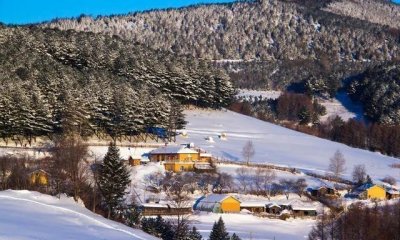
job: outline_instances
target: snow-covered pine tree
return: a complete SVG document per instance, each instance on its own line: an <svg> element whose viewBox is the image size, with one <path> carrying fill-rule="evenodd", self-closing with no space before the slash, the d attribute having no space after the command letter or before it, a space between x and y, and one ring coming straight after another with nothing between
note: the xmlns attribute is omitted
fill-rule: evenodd
<svg viewBox="0 0 400 240"><path fill-rule="evenodd" d="M233 233L233 234L230 239L231 240L241 240L241 238L237 235L235 234L237 233Z"/></svg>
<svg viewBox="0 0 400 240"><path fill-rule="evenodd" d="M102 164L100 169L99 180L99 185L100 191L108 208L108 218L110 218L112 212L123 200L127 186L130 184L130 178L128 170L123 164L120 158L119 154L119 150L114 143L111 143L105 156Z"/></svg>
<svg viewBox="0 0 400 240"><path fill-rule="evenodd" d="M230 239L229 234L226 230L226 228L223 220L221 216L218 221L214 223L212 230L209 237L209 240L228 240Z"/></svg>
<svg viewBox="0 0 400 240"><path fill-rule="evenodd" d="M201 234L199 232L195 226L193 226L192 230L190 230L188 234L188 238L186 239L191 240L201 240L202 238Z"/></svg>

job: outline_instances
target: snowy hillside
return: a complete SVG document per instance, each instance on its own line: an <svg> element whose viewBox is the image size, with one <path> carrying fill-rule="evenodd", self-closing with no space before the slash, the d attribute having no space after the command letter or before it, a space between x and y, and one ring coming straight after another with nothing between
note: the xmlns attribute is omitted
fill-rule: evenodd
<svg viewBox="0 0 400 240"><path fill-rule="evenodd" d="M222 217L230 234L236 233L239 236L244 240L271 240L275 239L286 240L295 240L306 239L308 234L311 230L315 223L315 220L307 219L290 219L286 221L277 219L261 218L252 215L240 214L218 214L202 212L191 219L192 223L199 231L202 235L204 239L207 239L211 231L214 222L217 221L220 216Z"/></svg>
<svg viewBox="0 0 400 240"><path fill-rule="evenodd" d="M34 192L24 191L13 191L9 190L0 192L0 239L3 240L36 239L44 240L61 239L87 240L104 239L115 239L122 240L126 239L149 240L155 238L139 230L130 228L122 224L111 221L91 212L82 206L75 203L72 199L64 197L58 198Z"/></svg>
<svg viewBox="0 0 400 240"><path fill-rule="evenodd" d="M188 123L186 129L188 136L187 138L181 137L177 138L181 142L193 142L198 146L212 153L216 156L227 160L242 161L241 151L246 141L252 140L255 147L256 153L252 161L262 163L269 163L293 167L307 171L311 171L323 174L328 169L329 161L337 149L341 151L347 160L345 177L350 178L354 165L359 164L365 164L367 171L373 178L377 180L389 175L395 177L400 183L400 171L389 166L394 163L400 163L399 159L364 150L349 147L343 144L333 142L294 131L272 124L226 110L221 111L207 110L187 110L185 112ZM227 133L227 140L222 140L217 137L222 133ZM207 137L212 137L213 141L206 141Z"/></svg>

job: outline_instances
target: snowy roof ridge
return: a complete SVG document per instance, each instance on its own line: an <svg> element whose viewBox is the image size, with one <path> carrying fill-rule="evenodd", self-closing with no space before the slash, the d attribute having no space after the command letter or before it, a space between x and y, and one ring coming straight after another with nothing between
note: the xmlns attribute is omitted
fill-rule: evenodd
<svg viewBox="0 0 400 240"><path fill-rule="evenodd" d="M169 146L164 146L156 149L150 152L152 154L197 154L198 152L185 146L181 145L167 145Z"/></svg>

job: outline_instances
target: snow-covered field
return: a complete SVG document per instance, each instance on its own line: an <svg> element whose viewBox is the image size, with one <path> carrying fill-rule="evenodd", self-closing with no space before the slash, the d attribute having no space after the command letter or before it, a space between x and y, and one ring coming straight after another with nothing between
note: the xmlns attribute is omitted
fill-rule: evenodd
<svg viewBox="0 0 400 240"><path fill-rule="evenodd" d="M315 220L307 219L289 219L285 221L277 219L260 218L252 215L240 214L218 214L202 212L191 217L192 225L196 226L204 239L208 239L210 232L215 221L222 217L225 223L227 229L231 235L235 233L244 240L294 240L307 239L308 234L315 223Z"/></svg>
<svg viewBox="0 0 400 240"><path fill-rule="evenodd" d="M134 239L141 240L145 240L158 239L139 230L133 229L122 224L108 220L98 215L91 212L82 206L74 202L71 198L61 197L61 199L35 192L23 191L14 191L9 190L0 192L0 240L13 240L38 239L42 240L65 239L84 240L107 239L130 240Z"/></svg>
<svg viewBox="0 0 400 240"><path fill-rule="evenodd" d="M249 140L253 141L256 152L251 162L269 163L297 168L306 171L311 171L322 174L326 173L329 164L329 160L337 150L341 151L346 159L346 169L344 177L351 178L351 172L355 164L365 164L368 173L374 179L380 179L388 175L395 177L400 183L400 171L389 166L394 163L400 163L399 159L368 151L349 147L345 145L304 134L233 112L225 110L221 111L211 110L185 110L186 119L188 123L185 130L189 135L186 137L179 136L178 141L182 143L193 142L198 146L212 153L213 155L223 159L235 161L243 161L241 152L244 145ZM222 133L227 133L227 139L223 140L218 137ZM214 142L204 140L208 137L212 137Z"/></svg>

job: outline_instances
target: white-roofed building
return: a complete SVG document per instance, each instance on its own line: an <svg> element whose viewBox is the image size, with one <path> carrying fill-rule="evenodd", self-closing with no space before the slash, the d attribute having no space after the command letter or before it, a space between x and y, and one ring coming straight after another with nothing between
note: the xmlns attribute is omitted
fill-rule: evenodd
<svg viewBox="0 0 400 240"><path fill-rule="evenodd" d="M149 157L150 161L155 162L163 162L164 166L167 171L179 172L184 171L204 170L208 170L212 169L210 164L211 160L210 156L206 155L199 150L192 148L190 144L185 144L183 145L170 145L164 146L154 150L149 153Z"/></svg>

